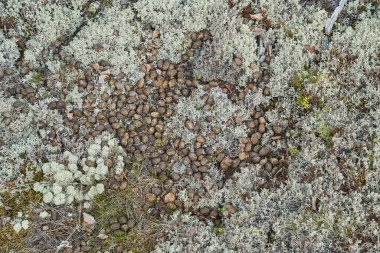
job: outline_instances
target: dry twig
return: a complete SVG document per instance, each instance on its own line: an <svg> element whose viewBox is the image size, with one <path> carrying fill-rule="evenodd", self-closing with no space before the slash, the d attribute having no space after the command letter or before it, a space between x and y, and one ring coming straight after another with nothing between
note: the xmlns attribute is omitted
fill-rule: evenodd
<svg viewBox="0 0 380 253"><path fill-rule="evenodd" d="M340 0L339 4L340 5L336 7L331 17L326 21L325 28L326 33L330 33L334 24L337 19L338 16L342 10L347 1L348 0Z"/></svg>

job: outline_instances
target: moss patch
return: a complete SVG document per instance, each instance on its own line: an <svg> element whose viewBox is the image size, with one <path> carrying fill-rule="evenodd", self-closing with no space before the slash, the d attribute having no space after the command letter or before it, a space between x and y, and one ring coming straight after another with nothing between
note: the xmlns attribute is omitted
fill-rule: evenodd
<svg viewBox="0 0 380 253"><path fill-rule="evenodd" d="M91 213L97 222L96 229L98 234L103 229L108 229L110 218L115 218L123 216L132 219L136 222L136 226L126 231L118 230L113 232L107 233L107 238L102 241L103 249L111 250L118 245L122 245L128 252L148 252L152 250L155 244L154 235L159 227L156 218L149 214L144 195L144 190L148 185L155 184L157 180L152 177L141 175L142 166L141 161L137 160L128 165L128 170L124 181L120 183L121 187L118 189L112 190L97 196L93 201Z"/></svg>
<svg viewBox="0 0 380 253"><path fill-rule="evenodd" d="M12 252L23 253L36 252L29 248L27 244L29 236L31 232L30 230L24 231L26 230L23 230L18 233L15 232L11 226L1 227L0 225L0 252Z"/></svg>
<svg viewBox="0 0 380 253"><path fill-rule="evenodd" d="M3 205L0 209L0 216L13 217L17 216L17 213L20 212L26 213L30 211L34 205L38 205L41 201L42 197L41 194L36 192L31 189L27 189L29 190L17 191L13 192L7 191L0 193L0 197Z"/></svg>

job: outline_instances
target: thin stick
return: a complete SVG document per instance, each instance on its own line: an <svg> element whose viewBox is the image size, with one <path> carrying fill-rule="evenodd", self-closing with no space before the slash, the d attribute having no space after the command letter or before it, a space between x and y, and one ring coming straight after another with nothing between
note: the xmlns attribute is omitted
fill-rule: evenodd
<svg viewBox="0 0 380 253"><path fill-rule="evenodd" d="M79 225L77 225L72 231L66 239L67 240L62 241L58 246L55 252L56 253L57 253L63 248L68 248L72 247L69 242L68 240L72 237L75 232L79 227Z"/></svg>
<svg viewBox="0 0 380 253"><path fill-rule="evenodd" d="M325 28L326 33L330 33L334 24L336 21L338 16L342 10L347 1L348 0L340 0L339 4L340 5L336 7L331 17L326 21Z"/></svg>

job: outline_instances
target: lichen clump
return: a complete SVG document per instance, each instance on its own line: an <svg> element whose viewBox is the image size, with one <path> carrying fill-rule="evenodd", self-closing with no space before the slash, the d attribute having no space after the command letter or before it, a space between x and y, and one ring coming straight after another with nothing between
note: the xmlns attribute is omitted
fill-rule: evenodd
<svg viewBox="0 0 380 253"><path fill-rule="evenodd" d="M109 169L105 164L105 160L111 154L117 156L114 167L115 173L119 174L122 173L124 165L123 158L123 151L117 144L116 140L110 139L106 145L101 146L101 139L97 139L94 144L90 145L87 152L87 157L80 160L78 157L67 151L63 152L63 164L53 161L43 164L42 169L45 177L52 179L48 182L35 182L33 188L37 192L42 192L44 203L53 203L56 205L71 204L75 201L79 202L86 201L83 205L87 208L90 207L90 202L95 196L103 193L105 188L103 184L99 182L107 177L109 173Z"/></svg>

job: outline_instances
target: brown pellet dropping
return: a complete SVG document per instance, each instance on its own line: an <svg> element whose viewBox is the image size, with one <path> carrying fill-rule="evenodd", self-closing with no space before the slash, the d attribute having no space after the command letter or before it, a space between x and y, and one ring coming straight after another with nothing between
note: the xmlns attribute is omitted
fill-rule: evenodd
<svg viewBox="0 0 380 253"><path fill-rule="evenodd" d="M270 148L268 147L264 147L260 149L259 154L261 156L265 156L269 154L270 150Z"/></svg>
<svg viewBox="0 0 380 253"><path fill-rule="evenodd" d="M260 133L264 133L266 128L265 129L265 124L260 124L258 128L258 130Z"/></svg>
<svg viewBox="0 0 380 253"><path fill-rule="evenodd" d="M171 178L175 181L181 180L180 179L180 175L177 173L173 173L171 176Z"/></svg>
<svg viewBox="0 0 380 253"><path fill-rule="evenodd" d="M121 142L123 145L127 145L128 143L129 136L128 132L125 132L122 138Z"/></svg>
<svg viewBox="0 0 380 253"><path fill-rule="evenodd" d="M254 156L253 155L252 160L254 163L259 163L261 159L259 156Z"/></svg>
<svg viewBox="0 0 380 253"><path fill-rule="evenodd" d="M14 71L10 68L5 68L3 71L5 75L11 75L13 72Z"/></svg>
<svg viewBox="0 0 380 253"><path fill-rule="evenodd" d="M258 152L261 148L261 146L259 145L255 145L253 149L254 152Z"/></svg>
<svg viewBox="0 0 380 253"><path fill-rule="evenodd" d="M236 65L241 66L242 64L242 60L239 58L235 58L235 60L234 60L236 64Z"/></svg>
<svg viewBox="0 0 380 253"><path fill-rule="evenodd" d="M265 88L264 89L263 93L265 96L269 96L270 94L269 88L267 87Z"/></svg>
<svg viewBox="0 0 380 253"><path fill-rule="evenodd" d="M158 118L160 115L160 113L158 112L152 112L150 115L154 118Z"/></svg>
<svg viewBox="0 0 380 253"><path fill-rule="evenodd" d="M277 158L271 158L270 161L273 165L277 165L279 162Z"/></svg>
<svg viewBox="0 0 380 253"><path fill-rule="evenodd" d="M167 155L172 156L176 153L174 149L168 149L166 152Z"/></svg>
<svg viewBox="0 0 380 253"><path fill-rule="evenodd" d="M189 156L188 156L191 161L193 161L197 160L197 155L194 153L190 153Z"/></svg>
<svg viewBox="0 0 380 253"><path fill-rule="evenodd" d="M200 143L204 143L205 142L205 138L202 136L198 136L196 139L196 141Z"/></svg>
<svg viewBox="0 0 380 253"><path fill-rule="evenodd" d="M265 164L265 169L267 172L271 172L272 170L272 164L268 162Z"/></svg>
<svg viewBox="0 0 380 253"><path fill-rule="evenodd" d="M48 108L51 110L53 110L57 108L57 103L55 102L51 102L48 104Z"/></svg>
<svg viewBox="0 0 380 253"><path fill-rule="evenodd" d="M266 122L265 118L264 117L260 117L259 120L260 125L261 124L265 124Z"/></svg>
<svg viewBox="0 0 380 253"><path fill-rule="evenodd" d="M167 203L169 203L174 202L175 198L175 194L171 192L170 192L166 194L164 198L164 202Z"/></svg>
<svg viewBox="0 0 380 253"><path fill-rule="evenodd" d="M206 166L201 166L198 168L199 172L206 173L208 171L208 167Z"/></svg>
<svg viewBox="0 0 380 253"><path fill-rule="evenodd" d="M281 139L281 136L275 136L271 137L272 140L275 141Z"/></svg>
<svg viewBox="0 0 380 253"><path fill-rule="evenodd" d="M238 153L240 154L238 155L240 160L242 161L248 158L249 156L244 152L240 152L242 153Z"/></svg>
<svg viewBox="0 0 380 253"><path fill-rule="evenodd" d="M121 124L117 122L115 123L113 123L111 124L112 128L117 130L117 129L121 128Z"/></svg>
<svg viewBox="0 0 380 253"><path fill-rule="evenodd" d="M156 131L159 132L163 132L164 130L164 126L162 125L156 125L155 128Z"/></svg>
<svg viewBox="0 0 380 253"><path fill-rule="evenodd" d="M96 163L94 161L90 160L86 160L85 164L90 167L95 167L96 165Z"/></svg>
<svg viewBox="0 0 380 253"><path fill-rule="evenodd" d="M250 152L252 149L252 143L247 143L245 146L244 151L246 152Z"/></svg>
<svg viewBox="0 0 380 253"><path fill-rule="evenodd" d="M192 122L188 121L186 123L186 127L190 130L194 129L194 124Z"/></svg>
<svg viewBox="0 0 380 253"><path fill-rule="evenodd" d="M230 167L232 166L234 161L229 157L228 156L226 157L222 160L220 165L223 170L225 170Z"/></svg>
<svg viewBox="0 0 380 253"><path fill-rule="evenodd" d="M258 133L254 133L251 137L251 141L253 145L255 145L259 143L260 137Z"/></svg>

